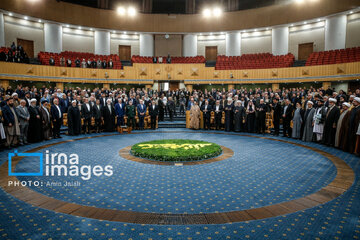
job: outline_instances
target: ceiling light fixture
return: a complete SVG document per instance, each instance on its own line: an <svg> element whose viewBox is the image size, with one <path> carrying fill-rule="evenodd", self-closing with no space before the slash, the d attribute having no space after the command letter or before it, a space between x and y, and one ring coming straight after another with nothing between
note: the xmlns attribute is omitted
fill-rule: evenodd
<svg viewBox="0 0 360 240"><path fill-rule="evenodd" d="M204 9L203 12L203 16L206 17L210 17L211 15L211 10L209 9Z"/></svg>
<svg viewBox="0 0 360 240"><path fill-rule="evenodd" d="M127 10L123 7L118 7L117 9L117 13L120 15L125 15L126 11Z"/></svg>
<svg viewBox="0 0 360 240"><path fill-rule="evenodd" d="M133 7L129 7L128 10L128 15L131 16L135 16L136 14L136 9Z"/></svg>

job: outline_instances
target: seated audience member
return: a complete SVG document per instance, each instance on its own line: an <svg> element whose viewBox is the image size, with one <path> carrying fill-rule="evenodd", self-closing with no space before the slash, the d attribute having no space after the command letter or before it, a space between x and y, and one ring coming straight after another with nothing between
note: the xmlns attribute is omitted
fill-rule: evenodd
<svg viewBox="0 0 360 240"><path fill-rule="evenodd" d="M75 67L80 67L81 65L81 60L80 62L79 58L76 58L75 63ZM85 61L84 59L83 61ZM86 64L86 63L85 62L85 64Z"/></svg>
<svg viewBox="0 0 360 240"><path fill-rule="evenodd" d="M67 67L71 67L72 66L72 62L70 58L68 58L66 62Z"/></svg>
<svg viewBox="0 0 360 240"><path fill-rule="evenodd" d="M49 65L54 66L55 65L55 61L52 55L49 60Z"/></svg>
<svg viewBox="0 0 360 240"><path fill-rule="evenodd" d="M102 61L101 67L104 69L108 68L107 67L107 63L105 59Z"/></svg>
<svg viewBox="0 0 360 240"><path fill-rule="evenodd" d="M111 69L113 68L113 62L111 58L108 63L108 68Z"/></svg>
<svg viewBox="0 0 360 240"><path fill-rule="evenodd" d="M60 59L60 66L63 66L64 68L65 64L65 58L62 56Z"/></svg>

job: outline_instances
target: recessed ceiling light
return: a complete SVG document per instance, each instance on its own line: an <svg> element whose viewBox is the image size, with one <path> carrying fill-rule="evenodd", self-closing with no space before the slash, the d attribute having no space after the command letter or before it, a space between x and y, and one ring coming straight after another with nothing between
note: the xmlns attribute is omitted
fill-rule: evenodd
<svg viewBox="0 0 360 240"><path fill-rule="evenodd" d="M28 20L28 17L26 16L23 18L26 20Z"/></svg>
<svg viewBox="0 0 360 240"><path fill-rule="evenodd" d="M90 28L90 31L93 31L93 28Z"/></svg>
<svg viewBox="0 0 360 240"><path fill-rule="evenodd" d="M114 30L111 32L116 33L116 31Z"/></svg>
<svg viewBox="0 0 360 240"><path fill-rule="evenodd" d="M289 25L292 27L295 25L293 24Z"/></svg>
<svg viewBox="0 0 360 240"><path fill-rule="evenodd" d="M136 9L133 7L129 7L128 10L128 15L131 16L135 16L136 14Z"/></svg>
<svg viewBox="0 0 360 240"><path fill-rule="evenodd" d="M80 26L77 28L80 30L83 28Z"/></svg>
<svg viewBox="0 0 360 240"><path fill-rule="evenodd" d="M123 34L127 34L126 30L125 32L124 30Z"/></svg>
<svg viewBox="0 0 360 240"><path fill-rule="evenodd" d="M11 13L8 14L9 16L13 16L13 14Z"/></svg>
<svg viewBox="0 0 360 240"><path fill-rule="evenodd" d="M203 12L203 16L208 17L212 16L211 15L211 10L209 9L204 9Z"/></svg>
<svg viewBox="0 0 360 240"><path fill-rule="evenodd" d="M40 19L37 21L40 23L43 21Z"/></svg>
<svg viewBox="0 0 360 240"><path fill-rule="evenodd" d="M268 26L266 29L267 30L269 30Z"/></svg>
<svg viewBox="0 0 360 240"><path fill-rule="evenodd" d="M69 25L67 23L66 27L69 28Z"/></svg>
<svg viewBox="0 0 360 240"><path fill-rule="evenodd" d="M258 29L254 29L255 33L257 30Z"/></svg>
<svg viewBox="0 0 360 240"><path fill-rule="evenodd" d="M306 20L303 24L307 24Z"/></svg>
<svg viewBox="0 0 360 240"><path fill-rule="evenodd" d="M125 15L126 11L127 10L123 7L118 7L117 9L117 13L120 15Z"/></svg>
<svg viewBox="0 0 360 240"><path fill-rule="evenodd" d="M320 19L316 20L319 22L322 20Z"/></svg>
<svg viewBox="0 0 360 240"><path fill-rule="evenodd" d="M353 14L353 11L348 12L351 14Z"/></svg>
<svg viewBox="0 0 360 240"><path fill-rule="evenodd" d="M215 17L219 17L220 16L222 12L220 8L218 7L217 7L213 9L213 14Z"/></svg>

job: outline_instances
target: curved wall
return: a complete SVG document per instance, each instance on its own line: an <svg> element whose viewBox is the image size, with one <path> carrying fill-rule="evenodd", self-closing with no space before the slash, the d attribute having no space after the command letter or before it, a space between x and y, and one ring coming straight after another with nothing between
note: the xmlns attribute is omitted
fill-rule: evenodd
<svg viewBox="0 0 360 240"><path fill-rule="evenodd" d="M13 0L9 1L0 1L0 9L47 20L69 24L98 28L132 31L151 32L201 32L230 31L280 25L289 23L302 21L330 15L352 9L359 6L359 0L331 0L305 1L302 5L295 2L289 4L275 5L257 9L253 9L235 12L226 12L218 19L214 19L204 18L201 14L185 15L147 14L138 14L134 17L120 16L114 10L105 10L93 8L62 2L45 0L41 1Z"/></svg>

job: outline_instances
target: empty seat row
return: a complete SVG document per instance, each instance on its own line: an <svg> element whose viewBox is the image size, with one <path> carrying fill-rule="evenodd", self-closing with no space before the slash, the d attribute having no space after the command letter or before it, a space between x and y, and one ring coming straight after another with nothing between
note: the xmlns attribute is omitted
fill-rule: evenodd
<svg viewBox="0 0 360 240"><path fill-rule="evenodd" d="M306 62L306 66L320 65L331 64L336 64L360 61L360 47L356 47L354 48L350 48L333 50L327 51L317 52L313 52L308 58Z"/></svg>

